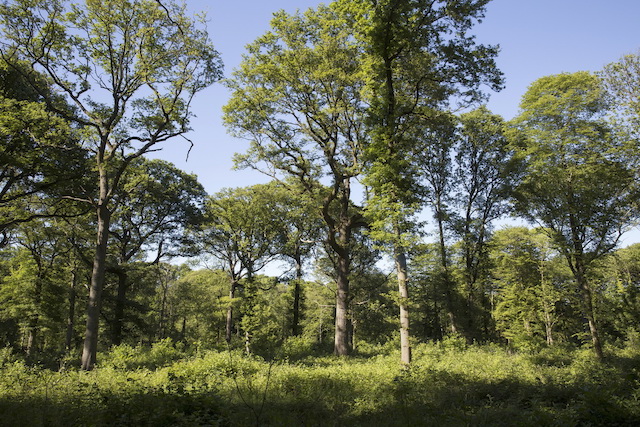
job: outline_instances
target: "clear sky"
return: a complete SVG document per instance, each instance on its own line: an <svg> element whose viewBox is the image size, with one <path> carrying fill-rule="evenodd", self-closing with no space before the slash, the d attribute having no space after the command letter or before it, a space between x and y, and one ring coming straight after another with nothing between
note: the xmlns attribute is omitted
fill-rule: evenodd
<svg viewBox="0 0 640 427"><path fill-rule="evenodd" d="M625 54L637 52L640 47L640 0L493 0L488 6L485 19L473 31L482 44L500 44L501 52L497 61L506 78L506 87L501 93L493 94L488 105L492 111L508 119L517 114L519 101L529 84L538 78L552 74L585 70L596 71ZM195 144L186 162L189 144L179 139L165 143L162 152L156 155L172 162L185 171L196 174L207 191L212 194L224 187L245 186L268 180L254 171L232 171L232 157L234 152L242 152L249 146L246 142L227 135L221 120L221 108L228 100L228 92L218 84L198 95L192 106L197 117L192 123L194 130L188 136ZM273 12L283 9L290 12L316 6L321 1L307 0L186 0L190 12L206 11L209 20L208 29L225 65L225 75L229 75L240 62L245 46L267 31Z"/></svg>

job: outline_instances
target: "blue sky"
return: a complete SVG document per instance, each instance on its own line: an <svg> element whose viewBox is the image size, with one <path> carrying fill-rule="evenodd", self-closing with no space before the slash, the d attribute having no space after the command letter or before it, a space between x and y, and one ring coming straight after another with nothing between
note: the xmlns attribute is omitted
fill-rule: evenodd
<svg viewBox="0 0 640 427"><path fill-rule="evenodd" d="M492 111L508 119L517 114L519 101L528 86L536 79L551 74L584 70L596 71L625 54L637 52L640 47L640 0L494 0L489 3L484 21L473 29L480 43L501 45L501 52L497 61L506 78L506 87L501 93L493 94L488 105ZM188 136L195 144L186 162L189 144L180 139L165 143L163 151L156 155L191 173L195 173L210 194L226 187L244 186L267 181L266 177L251 171L232 171L232 154L247 149L247 143L227 135L221 121L221 109L228 99L228 94L221 84L217 84L199 95L192 104L197 117L192 123L194 130ZM311 0L186 0L190 12L206 11L209 19L208 28L215 46L221 54L227 76L239 63L245 46L269 29L269 22L274 11L282 9L293 12L315 6L322 2Z"/></svg>

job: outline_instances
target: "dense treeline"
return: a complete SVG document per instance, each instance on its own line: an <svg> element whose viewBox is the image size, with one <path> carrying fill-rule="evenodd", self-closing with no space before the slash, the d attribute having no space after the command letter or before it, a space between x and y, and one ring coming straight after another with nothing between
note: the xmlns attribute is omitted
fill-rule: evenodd
<svg viewBox="0 0 640 427"><path fill-rule="evenodd" d="M596 73L580 72L542 77L523 96L519 116L508 122L482 106L484 85L498 90L503 82L494 62L496 47L477 45L469 32L483 14L485 1L429 2L375 2L343 0L299 14L276 13L270 31L250 45L243 63L226 83L232 91L224 116L231 133L251 140L250 150L237 156L237 166L259 169L273 178L270 183L207 194L196 178L167 162L144 157L158 144L189 131L190 98L220 77L220 62L204 31L173 3L94 1L63 16L65 2L9 2L0 8L3 31L0 98L0 232L0 340L34 360L81 360L84 370L94 367L99 349L170 342L184 350L231 348L271 358L299 352L346 355L380 346L399 347L403 364L411 363L411 345L446 339L469 343L501 343L518 350L587 345L602 359L607 346L637 341L640 334L640 244L619 249L620 238L640 216L638 175L639 57L632 54ZM499 225L506 218L523 218L536 228ZM166 28L150 38L143 33L151 28Z"/></svg>

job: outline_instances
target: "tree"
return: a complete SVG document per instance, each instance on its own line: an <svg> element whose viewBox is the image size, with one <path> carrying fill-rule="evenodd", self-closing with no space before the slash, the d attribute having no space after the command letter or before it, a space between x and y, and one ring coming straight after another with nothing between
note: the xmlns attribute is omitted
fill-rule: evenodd
<svg viewBox="0 0 640 427"><path fill-rule="evenodd" d="M294 337L301 334L302 296L302 286L304 273L303 264L317 246L322 237L322 220L319 214L321 201L312 198L296 181L292 181L283 183L275 182L270 183L280 219L274 225L281 236L279 247L275 248L279 255L293 263L294 277L290 284L293 283L293 292L291 332Z"/></svg>
<svg viewBox="0 0 640 427"><path fill-rule="evenodd" d="M225 122L233 135L250 140L251 145L247 153L236 158L238 166L255 168L274 178L295 178L312 198L322 200L320 212L326 231L326 240L336 259L337 286L334 352L339 355L346 355L350 352L348 334L348 314L351 236L354 230L363 225L361 210L352 201L352 180L361 174L362 147L366 139L361 91L363 86L358 52L349 27L331 7L321 6L304 14L289 15L278 11L271 23L272 30L252 43L240 67L228 82L233 95L225 108Z"/></svg>
<svg viewBox="0 0 640 427"><path fill-rule="evenodd" d="M431 209L436 223L437 233L438 263L433 265L433 271L428 281L432 282L434 295L444 294L444 307L446 311L449 331L454 334L458 333L460 326L454 303L456 299L455 283L451 269L451 259L448 241L451 234L451 226L455 199L454 194L457 183L453 165L453 151L456 140L455 117L447 115L443 117L442 125L438 126L433 125L424 130L423 138L427 145L427 149L417 156L423 182L424 200ZM437 301L434 297L434 321L438 321ZM428 250L416 250L420 254L417 258L424 258ZM438 325L433 328L438 336L441 329ZM416 263L419 270L423 260L418 259ZM416 276L422 274L418 269ZM433 258L427 255L429 261Z"/></svg>
<svg viewBox="0 0 640 427"><path fill-rule="evenodd" d="M61 0L16 0L4 4L0 10L4 38L1 49L2 57L9 63L19 60L29 61L34 67L24 71L23 75L37 91L38 86L32 83L38 70L51 80L55 90L61 93L75 108L72 112L59 110L53 98L39 91L48 108L84 128L84 140L92 154L97 175L97 193L81 197L93 207L97 220L96 246L90 290L82 365L83 369L92 369L96 361L99 326L99 317L113 199L119 190L122 177L130 163L156 147L160 143L189 131L190 103L195 94L218 79L221 67L217 53L210 44L207 33L174 2L110 0L104 1L87 0L83 5L71 5Z"/></svg>
<svg viewBox="0 0 640 427"><path fill-rule="evenodd" d="M636 243L627 247L619 249L603 258L596 271L595 279L601 283L599 298L598 311L599 317L604 325L604 331L613 338L626 340L632 342L640 331L640 244Z"/></svg>
<svg viewBox="0 0 640 427"><path fill-rule="evenodd" d="M221 270L200 269L192 271L185 271L167 291L167 305L166 309L167 333L176 341L180 341L188 345L198 345L211 346L215 344L219 346L225 342L225 327L227 310L230 302L228 298L229 286L228 274Z"/></svg>
<svg viewBox="0 0 640 427"><path fill-rule="evenodd" d="M66 243L64 235L58 231L58 224L52 219L41 219L22 226L16 231L19 237L19 244L8 249L12 254L10 273L0 282L0 299L4 308L0 315L4 318L15 318L23 331L26 355L30 356L35 352L43 349L44 338L43 329L54 332L48 336L49 347L54 347L56 342L55 333L63 330L63 309L65 266L61 259L70 252L70 246Z"/></svg>
<svg viewBox="0 0 640 427"><path fill-rule="evenodd" d="M567 289L569 281L565 279L570 273L563 274L566 264L563 270L558 264L558 254L547 234L539 229L529 229L525 227L509 227L496 232L490 242L491 258L493 264L492 275L497 282L497 292L494 313L498 330L512 343L517 346L534 345L536 340L545 340L548 346L555 343L556 328L560 319L559 306L562 300L571 300Z"/></svg>
<svg viewBox="0 0 640 427"><path fill-rule="evenodd" d="M496 220L508 212L510 191L517 180L518 169L504 132L504 123L501 117L493 114L484 106L460 116L460 127L457 138L455 162L456 202L459 212L452 216L452 229L460 240L460 253L463 286L466 292L467 324L463 331L468 339L480 337L480 329L473 312L478 311L484 324L485 337L488 332L489 310L487 306L487 295L480 285L486 278L488 267L488 241L491 235L492 222ZM474 310L479 303L479 310Z"/></svg>
<svg viewBox="0 0 640 427"><path fill-rule="evenodd" d="M0 211L0 246L8 243L10 230L20 224L39 218L68 215L67 206L61 198L65 195L73 194L73 182L79 181L86 171L85 154L78 143L78 138L68 121L48 108L35 90L31 89L20 74L28 65L21 63L8 64L0 59L0 140ZM39 89L52 96L48 83L41 75L36 80Z"/></svg>
<svg viewBox="0 0 640 427"><path fill-rule="evenodd" d="M112 259L108 263L107 271L115 274L118 278L117 295L115 301L114 318L112 322L112 337L114 345L120 344L125 307L127 303L126 293L130 284L128 280L128 264L133 261L145 261L156 265L163 259L187 254L189 228L197 226L203 220L205 196L204 189L195 176L185 173L166 161L140 158L130 164L122 179L122 190L114 199L115 209L112 216L112 225L110 230Z"/></svg>
<svg viewBox="0 0 640 427"><path fill-rule="evenodd" d="M520 133L513 145L518 155L525 163L523 179L516 192L516 207L522 215L543 225L569 265L581 295L583 312L588 324L594 350L598 358L603 357L601 340L593 310L592 291L589 281L589 272L593 262L615 248L622 233L637 215L637 210L632 208L638 196L638 188L635 182L635 171L630 168L629 153L625 148L625 141L615 138L616 134L604 118L608 111L600 79L586 71L544 77L533 83L523 97L521 104L521 113L512 123Z"/></svg>
<svg viewBox="0 0 640 427"><path fill-rule="evenodd" d="M605 89L612 98L612 101L617 111L617 119L628 125L627 129L637 140L640 136L637 131L640 127L640 55L637 53L623 56L618 61L608 64L604 68L599 74L602 79Z"/></svg>
<svg viewBox="0 0 640 427"><path fill-rule="evenodd" d="M247 188L225 189L210 197L207 206L207 219L203 225L202 252L218 261L217 266L227 273L229 280L229 302L227 314L225 339L230 343L234 326L234 302L237 297L236 292L241 286L241 279L246 279L250 287L253 276L278 256L276 250L280 236L277 221L281 220L272 187L268 185L255 185ZM245 331L248 337L251 331Z"/></svg>
<svg viewBox="0 0 640 427"><path fill-rule="evenodd" d="M401 357L403 363L410 363L408 298L407 247L411 245L415 227L414 215L419 207L420 181L415 156L426 148L419 135L423 129L438 120L439 112L447 109L454 99L463 105L481 98L479 87L485 83L497 89L502 81L494 63L496 48L476 44L468 31L483 16L486 0L450 1L409 1L389 0L372 2L364 0L344 0L336 3L336 9L345 11L354 29L356 39L360 42L365 72L367 111L367 121L371 139L366 149L367 169L365 183L371 188L366 210L375 238L392 249L397 273L400 311Z"/></svg>

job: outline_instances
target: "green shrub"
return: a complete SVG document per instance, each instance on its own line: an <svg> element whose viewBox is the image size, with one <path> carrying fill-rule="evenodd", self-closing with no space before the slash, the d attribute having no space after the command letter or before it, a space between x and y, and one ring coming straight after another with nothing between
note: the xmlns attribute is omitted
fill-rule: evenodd
<svg viewBox="0 0 640 427"><path fill-rule="evenodd" d="M465 350L467 347L467 341L462 335L458 334L452 334L444 337L438 344L439 347L444 350L457 352Z"/></svg>
<svg viewBox="0 0 640 427"><path fill-rule="evenodd" d="M205 351L189 358L167 342L145 350L120 345L109 354L109 367L105 362L92 372L70 370L62 372L29 366L5 352L0 371L0 412L6 425L263 425L465 425L636 425L640 420L640 357L619 353L604 363L597 361L590 350L561 347L544 349L537 356L511 352L497 346L464 345L456 338L444 344L432 343L415 345L413 364L407 369L401 366L397 349L388 355L346 358L333 356L317 357L306 356L298 361L268 361L236 351ZM306 354L309 348L304 340L293 340L289 345L290 354Z"/></svg>
<svg viewBox="0 0 640 427"><path fill-rule="evenodd" d="M150 347L134 347L127 344L122 344L117 346L113 346L110 351L103 356L100 362L101 366L124 370L133 370L141 368L145 368L151 370L166 366L184 357L184 352L176 348L171 340L168 338L155 343Z"/></svg>

